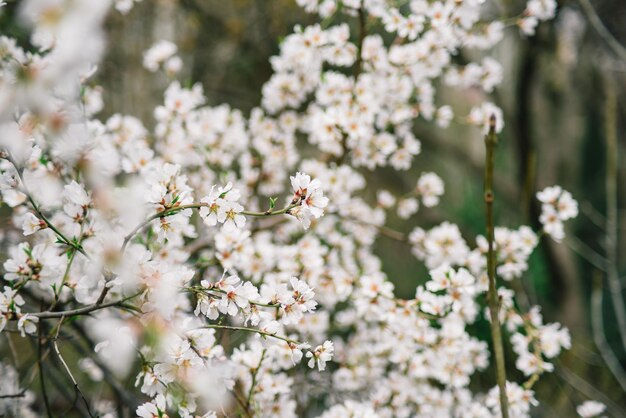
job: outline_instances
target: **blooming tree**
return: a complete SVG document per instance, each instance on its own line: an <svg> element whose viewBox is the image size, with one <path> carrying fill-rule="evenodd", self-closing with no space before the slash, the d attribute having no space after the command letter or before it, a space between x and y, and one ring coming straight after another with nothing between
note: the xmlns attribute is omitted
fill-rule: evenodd
<svg viewBox="0 0 626 418"><path fill-rule="evenodd" d="M490 183L496 135L504 126L501 109L486 101L460 117L450 104L437 102L438 87L492 91L502 80L502 65L484 53L499 42L508 26L517 26L524 35L532 35L539 22L555 16L555 0L530 0L520 15L503 21L494 19L484 1L296 0L308 12L316 14L326 23L297 28L281 42L279 55L271 58L273 74L263 87L262 104L247 115L226 105L207 107L201 85L185 87L175 78L183 64L173 42L158 42L144 54L143 64L149 72L164 71L172 80L154 114L156 125L150 132L136 116L116 114L105 120L96 117L103 104L101 89L90 81L106 45L101 25L111 5L106 1L24 0L19 10L35 50L24 50L12 38L0 37L0 162L2 202L11 208L11 219L24 235L7 235L8 255L4 262L0 303L0 331L18 333L38 346L38 373L45 388L45 369L54 359L83 402L74 404L83 415L117 417L117 404L78 385L84 376L111 389L118 404L141 417L210 417L239 415L249 417L527 417L537 402L532 388L542 374L553 371L552 360L571 345L568 329L543 321L539 306L523 312L511 285L528 269L528 260L541 239L564 239L564 222L578 215L577 203L568 192L555 185L540 192L542 228L495 226L489 210L495 202ZM418 117L444 127L461 121L481 128L487 137L486 199L489 231L469 241L448 221L429 229L417 228L405 235L384 225L391 212L406 220L423 207L435 207L443 200L444 185L437 173L422 173L413 189L400 196L378 189L376 202L367 201L362 171L383 167L407 171L422 149L412 130ZM430 271L430 277L409 300L398 298L372 246L381 233L405 242ZM36 404L28 376L21 380L8 358L0 364L0 414L28 416L51 411L45 389ZM483 317L491 322L498 379L486 393L470 389L472 376L490 365L490 347L468 328ZM510 340L522 380L505 380L502 338ZM601 413L603 407L588 402L578 409L582 417ZM462 50L472 50L477 59L462 65L453 58ZM117 0L117 11L128 13L134 2ZM135 393L119 383L130 377L135 379ZM71 346L82 358L64 358ZM355 24L331 23L340 15Z"/></svg>

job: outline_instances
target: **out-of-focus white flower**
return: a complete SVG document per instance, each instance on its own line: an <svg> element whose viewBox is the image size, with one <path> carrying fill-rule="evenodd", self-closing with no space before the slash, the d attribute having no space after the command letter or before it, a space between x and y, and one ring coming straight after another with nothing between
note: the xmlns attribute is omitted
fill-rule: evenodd
<svg viewBox="0 0 626 418"><path fill-rule="evenodd" d="M157 71L162 65L172 59L178 50L177 46L172 42L165 40L161 40L152 45L148 50L144 52L143 63L144 67L150 71L153 72ZM168 66L180 69L180 65L171 63Z"/></svg>
<svg viewBox="0 0 626 418"><path fill-rule="evenodd" d="M591 400L589 400L582 403L581 405L577 406L576 410L579 416L583 418L591 418L596 417L603 413L606 409L605 405L599 402Z"/></svg>
<svg viewBox="0 0 626 418"><path fill-rule="evenodd" d="M429 207L436 206L439 202L439 198L444 192L444 184L440 177L434 173L430 172L421 175L417 184L417 190L424 206Z"/></svg>
<svg viewBox="0 0 626 418"><path fill-rule="evenodd" d="M570 193L564 190L559 186L548 187L537 193L537 198L542 204L542 212L539 219L543 226L545 232L558 242L562 240L565 235L563 222L578 216L578 205Z"/></svg>

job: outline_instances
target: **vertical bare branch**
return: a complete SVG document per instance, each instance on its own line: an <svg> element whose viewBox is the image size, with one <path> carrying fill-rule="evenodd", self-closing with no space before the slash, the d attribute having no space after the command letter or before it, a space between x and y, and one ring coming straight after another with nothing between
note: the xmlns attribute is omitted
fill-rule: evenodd
<svg viewBox="0 0 626 418"><path fill-rule="evenodd" d="M496 364L497 383L500 391L500 402L502 417L509 418L508 401L506 393L506 377L505 362L501 328L499 318L499 309L500 305L497 292L496 279L496 258L494 246L494 231L493 208L494 197L493 186L494 160L495 149L497 141L495 130L496 122L495 116L493 114L490 119L489 131L485 138L486 156L484 182L484 198L486 206L486 217L488 246L487 261L487 271L489 280L488 299L491 321L491 332Z"/></svg>
<svg viewBox="0 0 626 418"><path fill-rule="evenodd" d="M605 117L606 163L605 189L606 193L606 213L605 244L607 264L607 277L614 310L623 349L626 350L626 310L618 270L618 212L617 189L618 167L617 123L617 98L611 82L607 77L606 84Z"/></svg>
<svg viewBox="0 0 626 418"><path fill-rule="evenodd" d="M611 348L606 339L603 321L603 296L602 277L601 273L597 272L594 282L594 287L592 292L591 305L592 329L594 342L607 366L624 391L626 393L626 373Z"/></svg>

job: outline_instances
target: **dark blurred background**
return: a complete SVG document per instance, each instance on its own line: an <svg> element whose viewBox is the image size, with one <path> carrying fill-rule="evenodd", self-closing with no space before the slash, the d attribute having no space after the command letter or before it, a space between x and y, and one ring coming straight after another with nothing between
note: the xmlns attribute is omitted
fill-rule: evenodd
<svg viewBox="0 0 626 418"><path fill-rule="evenodd" d="M626 281L626 162L623 154L626 143L626 0L562 0L556 19L540 24L535 37L522 38L515 27L509 28L505 39L491 54L505 66L505 80L490 98L504 109L506 127L500 137L497 157L496 202L498 223L504 226L537 225L539 208L533 194L547 185L559 184L571 192L580 203L580 217L567 225L568 236L561 246L545 239L530 260L531 267L523 279L523 292L530 305L541 304L546 322L559 321L571 330L574 347L558 359L556 372L542 379L536 387L542 406L535 411L536 416L573 417L575 405L588 398L607 403L613 416L626 416L626 392L619 384L626 385L626 355L614 308L625 309L617 293L623 294ZM294 25L316 22L290 0L143 0L126 16L112 12L106 24L110 45L96 80L104 87L105 110L100 115L103 119L114 113L134 114L150 127L153 123L152 110L160 101L168 80L162 75L149 73L142 68L142 52L159 39L174 40L186 65L179 78L185 83L201 82L210 105L227 103L246 112L259 105L261 88L272 72L267 58L278 52L278 41L292 31ZM413 188L421 171L435 171L444 179L447 191L439 207L422 210L408 221L391 218L388 226L407 232L417 225L427 229L447 219L458 224L471 246L484 229L482 192L483 142L479 131L467 126L453 126L445 131L420 121L415 126L427 158L418 157L411 171L400 173L384 169L362 172L374 188L386 188L399 194ZM395 282L398 296L413 297L416 284L424 282L427 272L404 244L380 237L375 247L390 278ZM442 90L438 96L463 114L480 93ZM10 3L0 22L2 33L17 36L25 46L28 42L15 20L15 3ZM512 17L524 9L524 3L518 0L501 0L498 12Z"/></svg>

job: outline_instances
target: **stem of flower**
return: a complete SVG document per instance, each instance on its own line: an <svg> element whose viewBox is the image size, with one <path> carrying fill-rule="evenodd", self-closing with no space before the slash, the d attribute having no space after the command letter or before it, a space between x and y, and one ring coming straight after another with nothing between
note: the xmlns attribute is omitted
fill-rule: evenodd
<svg viewBox="0 0 626 418"><path fill-rule="evenodd" d="M151 222L156 219L163 218L176 214L187 209L197 209L208 206L208 204L200 202L201 203L195 203L177 206L165 209L152 215L138 225L125 237L121 248L121 252L124 252L129 242L134 236ZM251 216L264 217L280 215L288 213L292 209L300 205L300 201L298 203L289 205L284 208L278 210L262 212L246 211L242 211L241 214L245 216Z"/></svg>
<svg viewBox="0 0 626 418"><path fill-rule="evenodd" d="M275 338L286 342L292 344L297 345L301 344L299 342L282 336L253 328L233 326L224 325L216 324L209 324L202 327L203 328L226 329L236 331L241 331L253 333L256 333L262 336Z"/></svg>
<svg viewBox="0 0 626 418"><path fill-rule="evenodd" d="M253 400L254 390L257 380L258 373L262 365L267 350L263 349L258 365L252 372L251 375L252 380L248 394L246 402L246 408L249 412Z"/></svg>
<svg viewBox="0 0 626 418"><path fill-rule="evenodd" d="M242 211L241 214L248 216L264 217L269 216L274 216L288 213L291 209L293 209L298 206L300 206L301 202L299 200L298 203L288 205L288 206L282 209L277 210L273 211L260 212L248 211Z"/></svg>
<svg viewBox="0 0 626 418"><path fill-rule="evenodd" d="M486 222L488 246L487 261L487 272L489 281L488 296L488 302L491 320L491 330L494 354L496 363L496 374L500 395L500 403L502 418L509 418L508 401L506 393L506 377L505 362L501 328L499 318L499 301L496 284L496 256L494 246L494 231L493 208L494 195L493 190L494 157L497 140L495 130L496 122L495 115L490 116L489 133L485 136L486 158L484 180L484 198L486 206Z"/></svg>

